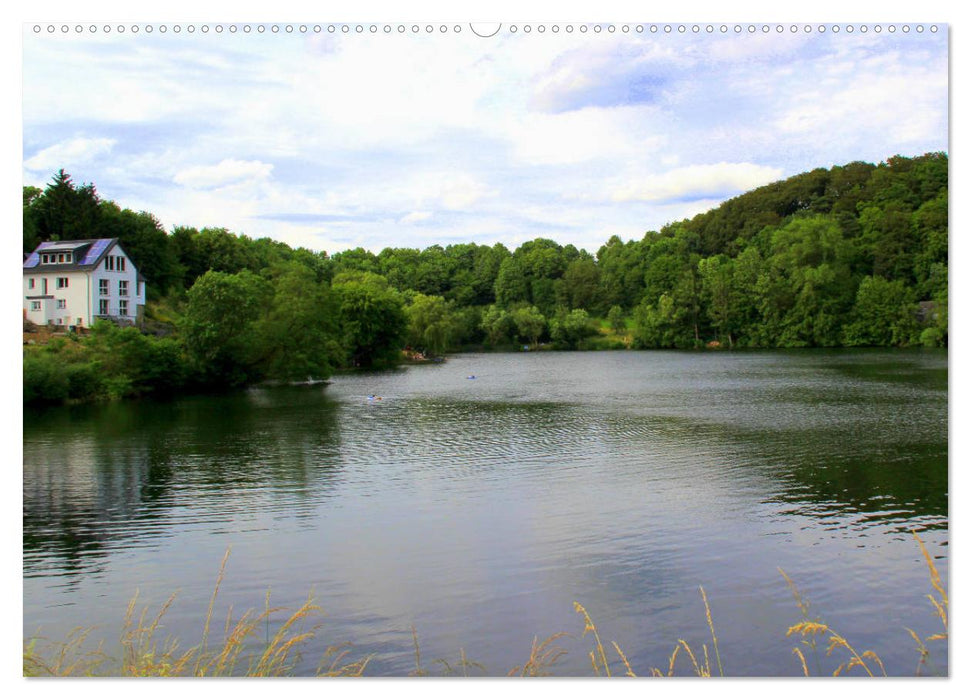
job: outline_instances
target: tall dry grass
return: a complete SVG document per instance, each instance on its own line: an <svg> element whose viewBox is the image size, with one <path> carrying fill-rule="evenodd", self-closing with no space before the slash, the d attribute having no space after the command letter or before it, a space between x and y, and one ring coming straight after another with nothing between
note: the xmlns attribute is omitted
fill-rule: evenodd
<svg viewBox="0 0 971 700"><path fill-rule="evenodd" d="M313 621L321 612L310 598L277 626L272 636L268 632L271 618L286 609L270 606L269 591L262 612L250 610L234 620L232 606L228 610L220 642L211 645L210 638L215 604L229 555L228 549L221 563L198 645L183 650L177 640L170 638L159 639L158 634L164 618L176 598L173 594L152 617L147 606L136 612L138 593L131 599L125 614L120 641L121 659L105 654L103 642L93 652L84 649L92 630L75 630L64 643L34 638L25 643L23 655L24 676L213 677L275 677L291 675L300 658L301 648L315 637L322 623ZM371 657L347 662L348 644L326 647L316 671L319 676L362 676ZM260 641L260 633L265 630L264 639Z"/></svg>
<svg viewBox="0 0 971 700"><path fill-rule="evenodd" d="M791 591L802 616L801 620L787 629L786 637L799 637L800 645L793 648L792 652L798 659L804 676L810 676L809 662L806 657L807 652L811 656L817 675L823 675L823 658L830 659L836 654L840 660L830 675L840 676L858 668L867 676L871 677L888 675L879 655L872 650L858 651L847 638L819 617L811 614L809 602L803 596L789 576L781 568L780 571ZM944 628L944 632L921 637L910 628L905 628L917 645L918 658L916 675L921 675L925 668L935 673L939 673L930 660L930 651L926 643L948 639L948 595L936 566L924 543L915 531L911 532L919 547L929 571L931 584L938 597L933 593L927 595ZM818 640L824 643L824 655L820 654L821 645Z"/></svg>
<svg viewBox="0 0 971 700"><path fill-rule="evenodd" d="M320 609L310 597L270 632L272 619L288 612L281 607L271 607L268 591L262 611L249 610L235 620L230 606L218 641L212 644L214 610L229 555L228 549L221 563L198 645L183 650L178 640L158 637L166 614L175 601L174 594L151 616L148 607L137 609L137 591L127 608L120 638L121 658L108 656L103 642L90 649L91 629L74 629L64 641L54 642L40 638L25 640L23 651L23 676L228 677L264 677L293 675L306 646L315 639L322 626ZM790 577L780 569L802 618L786 630L786 637L799 640L792 651L804 676L861 674L870 677L887 675L882 660L874 650L858 651L842 633L813 613L809 603ZM645 675L668 678L682 672L702 678L725 675L710 603L704 588L699 588L711 642L693 646L679 637L663 669L649 666ZM906 627L918 653L916 675L939 674L929 644L949 639L949 596L938 569L916 531L913 535L927 564L932 592L926 595L944 631L922 635ZM594 644L587 654L593 674L599 677L639 676L616 640L606 646L589 612L577 601L573 607L584 623L578 639L590 638ZM505 675L519 677L553 676L567 652L559 642L569 634L559 631L541 642L534 636L527 659ZM345 643L326 647L316 670L315 676L363 676L372 657L349 660L353 647ZM445 676L487 675L483 665L469 659L463 647L456 662L436 658L433 662ZM408 675L420 677L434 675L423 663L416 627L412 627L414 670ZM824 670L824 664L836 663L834 670Z"/></svg>

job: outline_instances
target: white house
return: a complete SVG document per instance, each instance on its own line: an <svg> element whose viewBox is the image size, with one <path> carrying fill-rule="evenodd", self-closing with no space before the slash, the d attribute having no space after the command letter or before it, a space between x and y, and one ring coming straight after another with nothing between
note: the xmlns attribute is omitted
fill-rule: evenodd
<svg viewBox="0 0 971 700"><path fill-rule="evenodd" d="M145 303L145 284L132 262L115 238L43 242L23 263L24 317L38 325L89 326L99 317L123 323L135 323Z"/></svg>

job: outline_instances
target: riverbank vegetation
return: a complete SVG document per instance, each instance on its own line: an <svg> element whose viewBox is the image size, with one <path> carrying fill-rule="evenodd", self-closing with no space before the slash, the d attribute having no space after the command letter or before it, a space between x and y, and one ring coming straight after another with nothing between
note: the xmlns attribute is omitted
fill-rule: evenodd
<svg viewBox="0 0 971 700"><path fill-rule="evenodd" d="M24 348L25 402L45 402L241 386L264 380L324 379L338 368L390 366L400 361L404 347L432 356L459 349L483 349L729 348L947 346L948 333L948 155L934 152L913 158L896 156L876 165L859 162L808 172L744 193L709 211L624 242L614 235L594 253L547 239L529 240L515 249L470 243L425 248L387 248L377 253L360 248L329 254L215 228L176 227L168 233L149 212L136 213L99 197L93 184L77 185L61 170L46 189L24 187L23 242L25 255L41 241L116 236L149 284L144 339L104 328L43 347ZM117 361L120 347L132 365Z"/></svg>
<svg viewBox="0 0 971 700"><path fill-rule="evenodd" d="M310 598L293 613L271 607L268 593L262 611L248 611L235 620L230 606L219 641L210 642L218 633L214 609L229 552L222 561L197 646L185 648L175 638L159 639L164 617L176 599L173 594L153 616L146 607L136 613L137 595L126 610L120 639L120 659L104 652L104 641L92 647L91 630L75 630L67 640L55 642L34 637L24 641L23 672L25 676L181 677L292 676L308 646L319 646L318 634L324 625L321 612ZM615 640L605 644L589 612L578 602L573 609L583 622L579 637L592 643L588 655L590 674L602 677L643 675L657 677L684 675L701 677L745 675L745 670L725 666L707 593L700 587L706 630L705 641L678 639L662 665L641 667L629 658ZM887 670L876 651L856 649L848 638L817 616L789 576L780 571L793 596L801 618L787 629L784 636L794 642L791 652L797 672L807 676L887 676ZM949 603L947 589L922 539L913 533L929 572L932 593L926 596L942 631L922 635L908 628L901 629L901 637L914 644L916 655L914 675L941 675L934 663L935 654L947 658ZM525 662L500 675L520 677L555 675L567 651L558 643L569 634L560 631L540 642L537 636L524 652ZM324 647L314 676L365 676L373 656L355 657L353 645L343 643ZM414 665L411 676L449 675L497 675L468 657L464 648L454 660L437 659L426 665L422 660L418 634L413 627ZM276 621L271 635L271 619Z"/></svg>

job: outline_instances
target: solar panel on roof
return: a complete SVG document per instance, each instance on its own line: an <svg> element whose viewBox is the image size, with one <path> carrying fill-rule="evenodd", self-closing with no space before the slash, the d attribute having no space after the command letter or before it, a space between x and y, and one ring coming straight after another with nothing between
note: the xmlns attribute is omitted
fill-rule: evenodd
<svg viewBox="0 0 971 700"><path fill-rule="evenodd" d="M98 239L91 247L85 257L80 263L82 265L93 264L110 243L111 239Z"/></svg>
<svg viewBox="0 0 971 700"><path fill-rule="evenodd" d="M22 266L26 268L31 267L35 267L39 264L40 258L37 252L32 252Z"/></svg>

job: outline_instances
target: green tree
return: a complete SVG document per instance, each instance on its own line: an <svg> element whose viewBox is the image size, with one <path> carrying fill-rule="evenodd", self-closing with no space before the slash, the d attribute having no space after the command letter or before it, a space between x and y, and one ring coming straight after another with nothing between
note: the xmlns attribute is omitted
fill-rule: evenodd
<svg viewBox="0 0 971 700"><path fill-rule="evenodd" d="M296 381L309 378L326 380L343 358L338 339L338 313L337 302L328 285L318 281L313 270L298 263L291 262L278 265L271 271L272 295L262 317L257 323L255 335L258 352L256 361L262 375L270 379L286 381Z"/></svg>
<svg viewBox="0 0 971 700"><path fill-rule="evenodd" d="M380 273L380 261L377 256L363 248L359 247L357 248L336 253L332 257L335 267L335 272L355 271L362 272Z"/></svg>
<svg viewBox="0 0 971 700"><path fill-rule="evenodd" d="M596 262L588 255L583 255L569 263L563 275L563 279L565 290L565 301L569 308L582 308L591 311L599 311L601 306L598 296L600 281L600 274Z"/></svg>
<svg viewBox="0 0 971 700"><path fill-rule="evenodd" d="M509 309L512 305L529 301L529 289L527 279L519 262L514 258L510 257L502 261L499 268L494 286L495 302L504 308Z"/></svg>
<svg viewBox="0 0 971 700"><path fill-rule="evenodd" d="M341 339L349 365L357 367L375 367L390 366L397 363L407 335L408 322L400 294L387 286L386 281L378 275L366 273L355 277L339 275L335 277L333 289L339 300Z"/></svg>
<svg viewBox="0 0 971 700"><path fill-rule="evenodd" d="M408 321L408 343L414 347L419 348L432 355L439 355L449 348L457 332L457 320L454 316L450 304L442 297L416 293L405 310Z"/></svg>
<svg viewBox="0 0 971 700"><path fill-rule="evenodd" d="M536 345L546 329L546 318L536 306L521 306L510 313L518 335L521 340L526 340L532 345Z"/></svg>
<svg viewBox="0 0 971 700"><path fill-rule="evenodd" d="M233 274L248 269L254 272L258 269L249 258L244 240L224 228L210 228L202 229L195 238L195 250L201 263L199 268L204 272L209 270Z"/></svg>
<svg viewBox="0 0 971 700"><path fill-rule="evenodd" d="M853 302L854 286L848 262L849 247L836 223L830 216L818 216L795 218L772 234L772 256L768 261L768 269L758 286L764 326L772 335L765 339L765 344L789 347L839 345L841 336L841 326Z"/></svg>
<svg viewBox="0 0 971 700"><path fill-rule="evenodd" d="M272 288L267 281L246 270L233 274L211 270L201 276L187 293L187 302L181 326L183 340L190 360L203 382L214 386L241 386L260 377L258 361L261 351L258 329L260 320L272 293Z"/></svg>
<svg viewBox="0 0 971 700"><path fill-rule="evenodd" d="M550 337L556 343L571 349L578 349L583 340L596 334L597 332L586 310L582 309L575 309L557 316L550 322Z"/></svg>
<svg viewBox="0 0 971 700"><path fill-rule="evenodd" d="M39 352L25 353L23 361L23 399L25 404L50 404L61 403L69 397L69 376L64 363L57 355L45 349Z"/></svg>
<svg viewBox="0 0 971 700"><path fill-rule="evenodd" d="M898 201L889 201L882 207L866 206L860 214L859 219L862 228L861 245L865 257L871 264L870 274L893 279L910 279L913 273L914 257L917 242L911 222L912 216L911 210Z"/></svg>
<svg viewBox="0 0 971 700"><path fill-rule="evenodd" d="M948 194L945 188L933 199L924 202L912 217L912 225L917 243L914 258L914 273L918 298L926 300L932 298L942 290L942 283L946 288L946 271L948 260Z"/></svg>
<svg viewBox="0 0 971 700"><path fill-rule="evenodd" d="M23 230L23 251L24 255L31 253L39 245L40 241L38 230L38 211L35 204L42 194L42 189L32 186L23 186L23 216L22 220Z"/></svg>
<svg viewBox="0 0 971 700"><path fill-rule="evenodd" d="M481 328L486 338L487 343L494 347L508 343L512 341L512 337L515 332L515 324L509 312L494 304L486 308L482 315Z"/></svg>
<svg viewBox="0 0 971 700"><path fill-rule="evenodd" d="M644 267L644 252L647 244L642 241L630 241L624 244L618 236L613 236L597 252L597 265L600 277L598 296L601 308L618 305L625 309L632 309L639 301L643 295L645 274ZM649 233L644 238L648 239L655 234Z"/></svg>
<svg viewBox="0 0 971 700"><path fill-rule="evenodd" d="M654 302L663 294L671 294L689 265L689 253L687 249L687 242L683 237L665 236L656 239L649 243L646 252L644 268L644 298L650 302ZM682 229L674 229L679 233L683 233Z"/></svg>
<svg viewBox="0 0 971 700"><path fill-rule="evenodd" d="M174 338L157 338L144 334L135 327L119 327L109 321L98 321L92 327L90 336L85 340L86 349L95 360L99 373L107 382L106 390L116 398L154 394L172 394L181 389L188 378L188 369L181 345ZM95 389L88 387L83 393L91 394Z"/></svg>
<svg viewBox="0 0 971 700"><path fill-rule="evenodd" d="M623 309L618 305L614 305L610 309L607 315L607 320L612 332L616 335L622 335L626 334L626 318Z"/></svg>
<svg viewBox="0 0 971 700"><path fill-rule="evenodd" d="M40 196L33 197L29 206L33 220L31 224L38 241L50 241L94 238L99 216L99 206L100 200L93 184L75 185L70 176L61 168Z"/></svg>
<svg viewBox="0 0 971 700"><path fill-rule="evenodd" d="M913 300L911 291L907 288L902 280L889 281L880 277L866 277L860 282L851 316L852 321L844 327L844 341L847 346L892 346L909 344L918 335L917 318L917 307Z"/></svg>
<svg viewBox="0 0 971 700"><path fill-rule="evenodd" d="M736 317L737 304L734 283L734 261L723 254L703 259L699 262L698 270L701 281L704 300L708 316L720 339L726 339L730 347L734 345L738 321Z"/></svg>

